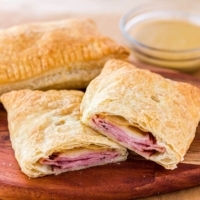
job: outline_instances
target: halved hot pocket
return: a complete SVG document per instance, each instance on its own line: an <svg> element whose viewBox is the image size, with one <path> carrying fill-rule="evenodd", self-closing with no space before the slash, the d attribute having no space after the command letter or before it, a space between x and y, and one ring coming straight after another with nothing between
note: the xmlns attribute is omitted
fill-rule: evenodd
<svg viewBox="0 0 200 200"><path fill-rule="evenodd" d="M129 63L122 61L113 59L106 63L100 75L93 80L89 85L83 98L81 106L82 118L82 122L116 142L147 159L154 161L168 169L172 169L176 168L178 163L182 161L195 135L196 129L200 120L200 90L194 86L184 83L175 82L148 71L137 68Z"/></svg>
<svg viewBox="0 0 200 200"><path fill-rule="evenodd" d="M62 90L58 91L52 90L44 92L40 91L22 90L4 94L1 96L1 100L8 113L8 121L11 143L15 152L15 156L23 172L27 175L33 178L53 174L58 174L69 171L77 170L100 165L104 165L110 163L118 162L126 160L127 156L127 150L123 147L87 126L81 123L79 107L84 93L80 91L72 91Z"/></svg>

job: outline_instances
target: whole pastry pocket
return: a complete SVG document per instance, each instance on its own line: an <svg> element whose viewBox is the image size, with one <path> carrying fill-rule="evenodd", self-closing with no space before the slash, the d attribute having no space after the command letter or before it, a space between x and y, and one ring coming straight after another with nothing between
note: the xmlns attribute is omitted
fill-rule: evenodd
<svg viewBox="0 0 200 200"><path fill-rule="evenodd" d="M12 146L15 152L15 156L23 172L31 178L53 174L58 174L69 171L82 169L99 165L103 165L108 163L112 163L126 160L127 156L127 150L123 147L87 126L81 123L80 118L80 103L84 93L80 91L72 91L62 90L58 91L52 90L44 92L40 91L22 90L7 93L1 96L1 100L8 113L8 124Z"/></svg>
<svg viewBox="0 0 200 200"><path fill-rule="evenodd" d="M98 30L94 21L89 19L68 19L56 21L26 24L0 30L0 95L13 90L26 89L40 89L44 90L51 89L84 89L92 79L96 77L101 71L103 66L108 59L112 58L127 59L129 55L129 50L126 48L118 44L110 38L101 34Z"/></svg>
<svg viewBox="0 0 200 200"><path fill-rule="evenodd" d="M113 59L106 63L100 75L91 82L87 89L81 105L82 118L82 122L136 153L163 166L167 169L172 169L176 168L178 163L184 159L184 156L195 136L196 129L200 120L200 90L190 84L172 81L150 71L137 68L131 64L123 61Z"/></svg>

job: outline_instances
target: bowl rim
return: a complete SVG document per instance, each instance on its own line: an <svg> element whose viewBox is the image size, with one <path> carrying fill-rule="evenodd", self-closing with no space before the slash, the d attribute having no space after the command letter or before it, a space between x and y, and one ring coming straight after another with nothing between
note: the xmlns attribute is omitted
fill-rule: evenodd
<svg viewBox="0 0 200 200"><path fill-rule="evenodd" d="M154 5L155 6L159 6L159 5L163 6L164 4L169 5L173 5L178 3L176 2L161 2L163 3L159 2L156 3L152 1L151 3L144 3L134 7L129 10L122 15L119 22L119 28L122 34L127 41L131 44L128 45L133 45L135 44L142 47L147 49L150 50L166 53L193 53L199 51L200 51L200 47L187 49L185 50L172 50L157 48L150 46L144 44L140 42L134 38L130 36L131 35L127 33L129 32L125 30L125 27L128 19L131 15L132 14L140 8ZM198 3L196 3L199 7L200 9L200 4Z"/></svg>
<svg viewBox="0 0 200 200"><path fill-rule="evenodd" d="M149 55L137 49L134 49L133 52L144 56L149 58L150 59L159 60L165 62L181 62L185 61L186 62L198 60L200 59L200 57L188 58L174 59L168 59L160 57L156 57L151 55Z"/></svg>

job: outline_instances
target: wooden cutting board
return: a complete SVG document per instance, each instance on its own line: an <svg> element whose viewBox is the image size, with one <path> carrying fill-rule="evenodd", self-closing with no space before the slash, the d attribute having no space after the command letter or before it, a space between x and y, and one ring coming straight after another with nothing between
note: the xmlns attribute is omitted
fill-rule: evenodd
<svg viewBox="0 0 200 200"><path fill-rule="evenodd" d="M107 200L111 199L118 200L123 200L149 196L178 190L198 185L200 185L200 165L186 164L183 163L179 164L177 169L173 170L166 170L162 167L150 161L138 159L133 156L129 156L128 160L124 162L86 169L85 170L70 172L55 176L56 175L34 179L30 179L21 172L17 162L16 162L9 138L9 134L7 124L7 114L0 103L0 199L11 199L15 200L28 199L36 199L47 200L55 199L57 200L68 199L72 200L77 199L86 199ZM200 80L191 76L168 70L163 70L156 68L151 68L143 66L143 68L147 68L173 80L188 82L197 86L200 87ZM193 148L196 149L195 153L199 151L200 153L200 126L197 130L196 138L192 144Z"/></svg>

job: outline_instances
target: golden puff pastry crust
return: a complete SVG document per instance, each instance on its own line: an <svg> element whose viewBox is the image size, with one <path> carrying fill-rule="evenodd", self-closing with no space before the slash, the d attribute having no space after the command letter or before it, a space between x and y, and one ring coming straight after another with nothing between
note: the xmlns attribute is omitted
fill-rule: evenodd
<svg viewBox="0 0 200 200"><path fill-rule="evenodd" d="M123 61L112 59L106 63L100 75L93 80L89 85L87 89L81 105L82 118L82 122L135 152L136 152L148 159L156 162L168 169L172 169L176 168L178 163L184 159L184 156L195 136L196 129L200 120L200 90L190 84L172 81L150 71L137 68L131 64Z"/></svg>
<svg viewBox="0 0 200 200"><path fill-rule="evenodd" d="M80 91L70 90L62 90L58 91L54 90L45 91L19 90L6 93L1 96L1 100L8 113L8 124L12 146L15 152L15 156L23 172L28 176L33 178L53 174L57 174L69 171L81 169L98 165L103 165L109 163L122 161L127 158L127 150L123 147L85 125L80 122L80 104L84 93ZM60 162L69 161L63 169L59 168L57 161L59 162L58 158L60 158ZM54 166L51 162L54 156L57 156ZM50 165L44 164L50 161ZM90 157L87 159L87 153ZM87 164L84 160L89 161ZM57 157L59 153L61 157ZM109 152L112 156L108 155ZM94 156L100 156L97 158ZM64 156L67 157L68 161Z"/></svg>
<svg viewBox="0 0 200 200"><path fill-rule="evenodd" d="M112 58L127 59L129 55L129 49L119 45L111 39L100 34L94 21L87 19L68 19L51 22L45 22L22 25L6 29L0 31L0 94L8 92L12 90L27 89L56 89L60 88L69 89L76 89L85 88L91 80L99 74L104 64L108 59Z"/></svg>

